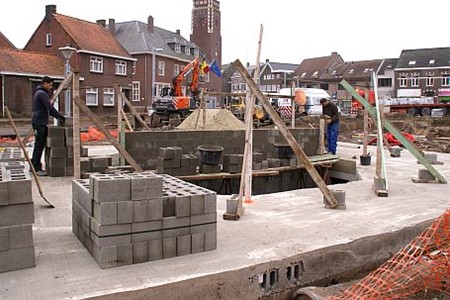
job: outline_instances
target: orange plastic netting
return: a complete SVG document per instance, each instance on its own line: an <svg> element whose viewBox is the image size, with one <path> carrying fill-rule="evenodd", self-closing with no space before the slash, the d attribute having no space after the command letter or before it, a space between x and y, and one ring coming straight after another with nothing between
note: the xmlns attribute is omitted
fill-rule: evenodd
<svg viewBox="0 0 450 300"><path fill-rule="evenodd" d="M328 300L349 300L353 299L364 300L382 300L399 299L416 294L423 291L435 291L450 295L450 208L447 208L446 212L432 223L432 225L423 232L408 245L377 269L351 287L344 291L339 295L328 298Z"/></svg>
<svg viewBox="0 0 450 300"><path fill-rule="evenodd" d="M89 126L88 131L89 132L83 132L80 134L80 138L81 142L96 141L98 141L106 139L105 135L100 131L96 128L92 126ZM117 138L118 136L118 130L109 130L109 131L113 137Z"/></svg>

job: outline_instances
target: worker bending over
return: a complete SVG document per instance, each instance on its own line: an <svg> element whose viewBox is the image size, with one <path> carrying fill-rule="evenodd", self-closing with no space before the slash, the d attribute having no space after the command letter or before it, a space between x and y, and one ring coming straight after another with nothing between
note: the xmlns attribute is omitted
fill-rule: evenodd
<svg viewBox="0 0 450 300"><path fill-rule="evenodd" d="M322 106L322 115L327 121L327 129L326 133L328 152L336 155L337 147L337 142L339 130L339 111L336 105L332 101L325 98L320 99L320 103Z"/></svg>

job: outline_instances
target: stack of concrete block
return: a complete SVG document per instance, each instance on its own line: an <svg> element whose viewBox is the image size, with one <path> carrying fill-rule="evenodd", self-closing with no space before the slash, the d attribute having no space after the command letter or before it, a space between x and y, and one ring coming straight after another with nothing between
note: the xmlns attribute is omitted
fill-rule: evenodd
<svg viewBox="0 0 450 300"><path fill-rule="evenodd" d="M223 157L223 170L224 172L233 173L239 173L242 171L243 159L244 158L243 154L224 154Z"/></svg>
<svg viewBox="0 0 450 300"><path fill-rule="evenodd" d="M148 172L118 175L112 174L92 174L89 179L73 180L73 232L93 256L101 268L106 268L155 260L215 249L217 242L217 229L216 193L180 180L168 175L158 175Z"/></svg>
<svg viewBox="0 0 450 300"><path fill-rule="evenodd" d="M182 148L178 147L160 147L159 150L159 154L157 158L157 173L162 174L166 174L174 176L178 176L195 175L197 172L197 168L199 164L199 161L197 156L189 154L182 154Z"/></svg>
<svg viewBox="0 0 450 300"><path fill-rule="evenodd" d="M25 160L25 158L20 148L15 148L10 147L6 148L0 148L0 161L6 162L11 161L21 161Z"/></svg>
<svg viewBox="0 0 450 300"><path fill-rule="evenodd" d="M32 195L31 180L27 171L23 168L7 168L4 162L0 167L0 272L3 272L32 267L35 267L35 258L32 228L34 221L34 211L32 199Z"/></svg>
<svg viewBox="0 0 450 300"><path fill-rule="evenodd" d="M48 134L46 144L45 158L47 175L53 177L73 176L74 171L73 166L74 162L73 151L73 124L71 118L66 118L65 126L48 126Z"/></svg>

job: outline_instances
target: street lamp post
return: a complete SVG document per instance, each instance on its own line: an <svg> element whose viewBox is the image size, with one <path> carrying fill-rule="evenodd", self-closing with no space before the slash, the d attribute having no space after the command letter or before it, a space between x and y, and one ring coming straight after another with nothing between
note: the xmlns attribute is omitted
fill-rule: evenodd
<svg viewBox="0 0 450 300"><path fill-rule="evenodd" d="M76 48L71 47L67 45L64 47L60 47L58 50L60 51L64 58L65 68L65 74L64 78L66 79L69 76L70 72L70 59L74 52L76 52ZM70 88L66 88L65 95L65 114L66 118L71 116L71 99Z"/></svg>
<svg viewBox="0 0 450 300"><path fill-rule="evenodd" d="M151 104L153 104L154 96L156 96L155 84L156 72L156 52L161 52L164 50L161 48L152 47L152 83L151 100Z"/></svg>

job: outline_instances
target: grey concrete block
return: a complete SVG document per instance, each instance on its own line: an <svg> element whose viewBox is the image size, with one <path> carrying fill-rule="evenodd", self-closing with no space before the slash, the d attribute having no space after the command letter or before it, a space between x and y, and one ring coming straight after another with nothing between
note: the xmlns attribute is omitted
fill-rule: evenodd
<svg viewBox="0 0 450 300"><path fill-rule="evenodd" d="M148 261L148 245L147 241L140 241L142 242L137 242L133 243L133 263L140 263Z"/></svg>
<svg viewBox="0 0 450 300"><path fill-rule="evenodd" d="M435 178L433 174L429 171L426 169L419 169L418 172L418 179L422 180L431 181L435 180Z"/></svg>
<svg viewBox="0 0 450 300"><path fill-rule="evenodd" d="M176 203L175 198L174 196L170 194L171 195L165 196L163 196L163 217L169 217L176 216L175 203Z"/></svg>
<svg viewBox="0 0 450 300"><path fill-rule="evenodd" d="M54 147L50 148L50 157L57 158L63 158L67 157L67 148L65 147Z"/></svg>
<svg viewBox="0 0 450 300"><path fill-rule="evenodd" d="M172 237L170 238L166 238L162 240L163 250L163 258L166 258L175 257L177 253L177 239L176 237Z"/></svg>
<svg viewBox="0 0 450 300"><path fill-rule="evenodd" d="M33 203L24 203L26 204L21 204L2 206L0 208L0 227L3 227L19 225L32 224L34 223L34 210Z"/></svg>
<svg viewBox="0 0 450 300"><path fill-rule="evenodd" d="M201 215L197 215L191 216L191 224L192 226L205 224L212 223L216 223L217 221L217 213L215 212L213 213L205 214Z"/></svg>
<svg viewBox="0 0 450 300"><path fill-rule="evenodd" d="M9 250L10 249L9 236L9 227L2 227L4 228L0 228L0 252L3 251Z"/></svg>
<svg viewBox="0 0 450 300"><path fill-rule="evenodd" d="M0 206L7 205L9 204L8 186L6 179L3 181L0 175Z"/></svg>
<svg viewBox="0 0 450 300"><path fill-rule="evenodd" d="M181 236L191 234L191 228L193 227L183 227L181 228L171 229L167 229L162 231L162 237L163 239L168 238Z"/></svg>
<svg viewBox="0 0 450 300"><path fill-rule="evenodd" d="M199 253L205 251L205 244L204 233L196 233L191 235L191 252L194 253Z"/></svg>
<svg viewBox="0 0 450 300"><path fill-rule="evenodd" d="M148 241L148 261L158 260L163 258L163 253L162 240L160 239L158 240L156 240Z"/></svg>
<svg viewBox="0 0 450 300"><path fill-rule="evenodd" d="M133 262L133 245L131 244L126 244L124 245L118 245L117 248L117 266L128 265L132 264Z"/></svg>
<svg viewBox="0 0 450 300"><path fill-rule="evenodd" d="M101 237L97 236L94 232L91 232L91 238L95 245L99 247L107 247L111 246L127 244L131 243L131 234L129 234L114 236Z"/></svg>
<svg viewBox="0 0 450 300"><path fill-rule="evenodd" d="M155 174L147 173L144 174L138 173L127 174L131 179L131 200L146 200L156 198L162 196L162 192L163 180L161 176Z"/></svg>
<svg viewBox="0 0 450 300"><path fill-rule="evenodd" d="M131 224L109 225L100 225L95 218L90 218L91 223L90 224L90 228L97 236L102 237L116 235L131 234Z"/></svg>
<svg viewBox="0 0 450 300"><path fill-rule="evenodd" d="M156 231L153 231L137 233L133 233L132 236L132 243L140 242L142 241L146 241L161 240L162 238L162 231L160 230Z"/></svg>
<svg viewBox="0 0 450 300"><path fill-rule="evenodd" d="M160 220L163 218L163 198L159 197L161 198L156 198L148 200L148 219L149 221Z"/></svg>
<svg viewBox="0 0 450 300"><path fill-rule="evenodd" d="M93 206L93 215L95 219L101 225L114 225L118 224L118 218L117 203L115 202L107 202L99 203L94 201Z"/></svg>
<svg viewBox="0 0 450 300"><path fill-rule="evenodd" d="M149 200L143 200L139 201L132 201L133 205L133 222L144 222L149 221L149 216L148 214L149 210L148 206L149 204Z"/></svg>
<svg viewBox="0 0 450 300"><path fill-rule="evenodd" d="M46 140L46 146L50 148L55 147L65 147L65 139L62 135L62 137L54 137L48 136Z"/></svg>
<svg viewBox="0 0 450 300"><path fill-rule="evenodd" d="M150 221L146 222L134 223L131 224L132 228L132 233L136 233L143 232L161 230L162 228L162 220L157 220L159 221Z"/></svg>
<svg viewBox="0 0 450 300"><path fill-rule="evenodd" d="M187 217L191 215L191 201L190 196L186 193L181 193L181 192L176 194L175 201L175 209L176 213L175 213L177 217Z"/></svg>
<svg viewBox="0 0 450 300"><path fill-rule="evenodd" d="M209 232L205 232L205 251L213 250L217 248L217 231L207 231Z"/></svg>
<svg viewBox="0 0 450 300"><path fill-rule="evenodd" d="M120 175L112 174L105 175L101 174L94 174L90 176L90 184L92 184L92 191L91 198L98 202L108 202L129 201L131 197L131 180L129 177Z"/></svg>
<svg viewBox="0 0 450 300"><path fill-rule="evenodd" d="M22 170L6 170L7 177L8 201L9 204L32 203L32 192L31 179L27 173ZM0 201L1 202L5 201Z"/></svg>
<svg viewBox="0 0 450 300"><path fill-rule="evenodd" d="M167 217L162 219L162 225L163 229L168 229L184 227L189 227L191 224L191 218L190 216L188 217Z"/></svg>
<svg viewBox="0 0 450 300"><path fill-rule="evenodd" d="M212 224L199 225L195 226L191 226L191 234L203 233L217 231L217 223L210 223Z"/></svg>
<svg viewBox="0 0 450 300"><path fill-rule="evenodd" d="M117 218L117 223L120 224L126 224L130 223L130 225L133 221L133 202L131 201L119 201L121 202L117 202L117 213L118 211Z"/></svg>
<svg viewBox="0 0 450 300"><path fill-rule="evenodd" d="M199 215L204 214L205 196L199 193L192 192L191 197L191 215Z"/></svg>
<svg viewBox="0 0 450 300"><path fill-rule="evenodd" d="M207 191L204 196L204 214L213 213L217 211L217 195L216 193L211 191Z"/></svg>
<svg viewBox="0 0 450 300"><path fill-rule="evenodd" d="M118 246L114 245L107 247L98 247L100 246L94 244L92 254L98 265L102 268L107 268L116 267L118 264L118 258L117 247Z"/></svg>
<svg viewBox="0 0 450 300"><path fill-rule="evenodd" d="M34 246L33 239L32 225L23 225L21 226L15 226L9 227L9 245L10 249L25 248Z"/></svg>
<svg viewBox="0 0 450 300"><path fill-rule="evenodd" d="M173 159L174 155L174 150L169 147L162 147L160 148L159 149L159 157L160 157L165 160Z"/></svg>
<svg viewBox="0 0 450 300"><path fill-rule="evenodd" d="M48 127L48 137L64 137L65 135L65 131L64 127L51 125L49 126Z"/></svg>
<svg viewBox="0 0 450 300"><path fill-rule="evenodd" d="M191 235L183 235L185 236L181 236L177 237L177 256L179 256L186 255L191 253Z"/></svg>
<svg viewBox="0 0 450 300"><path fill-rule="evenodd" d="M0 251L0 272L4 272L33 267L37 266L36 265L35 256L35 251L34 246L30 246L25 248L13 249L5 251Z"/></svg>

